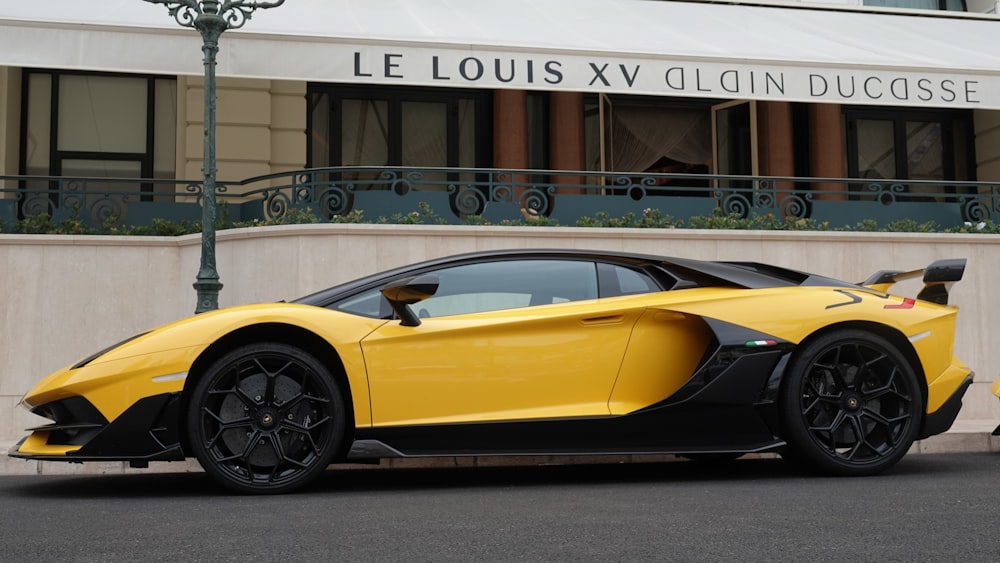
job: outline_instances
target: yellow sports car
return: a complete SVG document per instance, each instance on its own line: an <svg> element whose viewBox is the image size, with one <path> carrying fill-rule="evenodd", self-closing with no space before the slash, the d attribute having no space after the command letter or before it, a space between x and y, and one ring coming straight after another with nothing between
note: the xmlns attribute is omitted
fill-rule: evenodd
<svg viewBox="0 0 1000 563"><path fill-rule="evenodd" d="M54 422L34 429L9 452L13 457L58 461L122 460L143 468L148 462L196 457L210 476L233 490L251 493L284 493L313 481L329 464L415 456L521 455L673 453L688 457L738 456L750 452L777 452L826 473L867 476L896 464L914 440L948 430L957 415L973 373L952 355L957 308L947 304L949 286L963 277L965 259L939 260L921 271L881 271L859 285L759 263L713 262L620 253L554 250L517 250L462 255L426 262L366 277L291 302L240 306L197 315L136 336L48 376L24 396L22 405ZM885 293L895 281L922 274L925 286L915 299Z"/></svg>

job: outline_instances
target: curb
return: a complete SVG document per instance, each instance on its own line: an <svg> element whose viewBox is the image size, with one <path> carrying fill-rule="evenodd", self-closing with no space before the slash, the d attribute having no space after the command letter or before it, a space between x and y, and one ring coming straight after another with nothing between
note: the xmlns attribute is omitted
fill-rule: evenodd
<svg viewBox="0 0 1000 563"><path fill-rule="evenodd" d="M680 460L677 456L669 454L651 454L647 455L510 456L403 458L384 459L378 464L348 464L331 466L339 470L390 468L502 467L507 466L557 465L612 463L654 463ZM131 468L124 462L102 462L68 463L23 460L7 456L6 452L15 444L16 440L0 441L0 475L92 475L159 473L184 473L203 472L196 460L191 459L181 462L151 462L148 468L141 469ZM915 442L907 455L971 453L1000 453L1000 436L990 435L996 425L996 421L957 421L948 432ZM744 457L772 457L776 454L750 454Z"/></svg>

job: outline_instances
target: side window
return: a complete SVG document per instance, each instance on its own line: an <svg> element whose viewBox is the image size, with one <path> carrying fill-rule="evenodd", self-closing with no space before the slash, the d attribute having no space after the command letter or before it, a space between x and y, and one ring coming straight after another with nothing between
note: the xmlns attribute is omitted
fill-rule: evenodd
<svg viewBox="0 0 1000 563"><path fill-rule="evenodd" d="M390 311L390 308L383 298L379 289L374 289L347 298L332 305L331 308L344 312L374 318L387 317Z"/></svg>
<svg viewBox="0 0 1000 563"><path fill-rule="evenodd" d="M441 283L436 295L413 306L419 317L432 317L465 314L598 298L597 279L594 263L585 261L559 260L513 260L507 261L464 265L437 271Z"/></svg>
<svg viewBox="0 0 1000 563"><path fill-rule="evenodd" d="M617 265L598 263L598 269L600 284L600 291L601 297L611 297L655 292L662 291L661 287L648 275L639 271Z"/></svg>
<svg viewBox="0 0 1000 563"><path fill-rule="evenodd" d="M598 298L597 275L594 262L571 260L512 260L463 265L437 271L440 287L434 296L413 305L414 311L422 318L467 314ZM377 287L331 304L330 308L348 313L375 318L389 318L391 310ZM623 268L626 285L634 288L645 287L640 274Z"/></svg>

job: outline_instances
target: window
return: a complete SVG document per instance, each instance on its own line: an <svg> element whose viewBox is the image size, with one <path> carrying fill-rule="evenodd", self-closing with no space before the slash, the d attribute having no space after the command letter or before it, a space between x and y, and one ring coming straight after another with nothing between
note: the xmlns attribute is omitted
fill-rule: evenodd
<svg viewBox="0 0 1000 563"><path fill-rule="evenodd" d="M712 167L711 103L669 102L660 99L631 96L602 96L588 98L585 102L584 120L586 164L589 170L631 173L659 173L708 174Z"/></svg>
<svg viewBox="0 0 1000 563"><path fill-rule="evenodd" d="M705 171L711 162L711 121L710 104L697 105L666 103L661 99L601 96L599 100L585 106L585 128L587 137L604 136L604 153L602 158L599 139L587 138L588 164L591 168L610 171L625 172L642 172L665 160L677 164L676 171L687 171L693 167Z"/></svg>
<svg viewBox="0 0 1000 563"><path fill-rule="evenodd" d="M864 0L864 6L919 9L952 11L967 11L966 0Z"/></svg>
<svg viewBox="0 0 1000 563"><path fill-rule="evenodd" d="M308 90L309 111L308 120L308 167L358 166L473 167L485 166L490 156L488 95L472 90L450 90L360 87L341 85L311 84Z"/></svg>
<svg viewBox="0 0 1000 563"><path fill-rule="evenodd" d="M885 179L975 181L975 156L973 152L972 117L969 111L937 110L923 111L881 108L845 108L847 130L848 172L850 177L876 180ZM925 184L924 189L939 190Z"/></svg>
<svg viewBox="0 0 1000 563"><path fill-rule="evenodd" d="M26 69L23 76L22 89L21 173L34 175L122 178L156 178L171 179L175 178L176 116L176 81L170 78L116 74L103 74ZM101 184L88 183L89 192L118 192L131 191L149 193L143 199L152 199L153 185ZM172 193L172 187L166 186L164 190Z"/></svg>
<svg viewBox="0 0 1000 563"><path fill-rule="evenodd" d="M363 293L349 297L332 305L334 309L348 313L375 318L389 318L391 315L391 309L383 297L378 289L363 292Z"/></svg>
<svg viewBox="0 0 1000 563"><path fill-rule="evenodd" d="M439 278L439 288L435 295L412 306L420 318L447 316L570 302L575 301L661 291L660 286L645 273L618 265L579 260L539 259L528 259L476 263L446 268L434 272ZM372 288L332 304L332 308L349 313L376 318L391 318L391 309L381 296L379 288Z"/></svg>
<svg viewBox="0 0 1000 563"><path fill-rule="evenodd" d="M602 297L606 297L637 294L656 292L661 290L654 280L644 273L617 265L598 263L598 269L600 284L600 293Z"/></svg>
<svg viewBox="0 0 1000 563"><path fill-rule="evenodd" d="M420 317L432 317L482 312L598 298L596 271L593 262L553 260L516 260L465 265L438 271L440 283L437 293L415 306Z"/></svg>

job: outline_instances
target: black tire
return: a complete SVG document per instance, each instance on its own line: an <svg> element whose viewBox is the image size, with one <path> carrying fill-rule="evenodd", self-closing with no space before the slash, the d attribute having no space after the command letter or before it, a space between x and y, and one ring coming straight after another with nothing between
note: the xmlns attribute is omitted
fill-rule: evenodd
<svg viewBox="0 0 1000 563"><path fill-rule="evenodd" d="M313 356L295 347L279 343L261 343L241 347L223 356L210 367L194 388L187 413L187 427L193 452L208 475L230 489L241 493L268 494L286 493L310 483L326 469L344 439L346 419L343 395L329 371Z"/></svg>
<svg viewBox="0 0 1000 563"><path fill-rule="evenodd" d="M839 330L824 335L804 345L792 359L783 383L780 409L784 438L788 444L787 457L810 468L836 475L873 475L888 469L904 456L917 436L923 411L922 396L913 367L889 341L875 334L859 330Z"/></svg>

